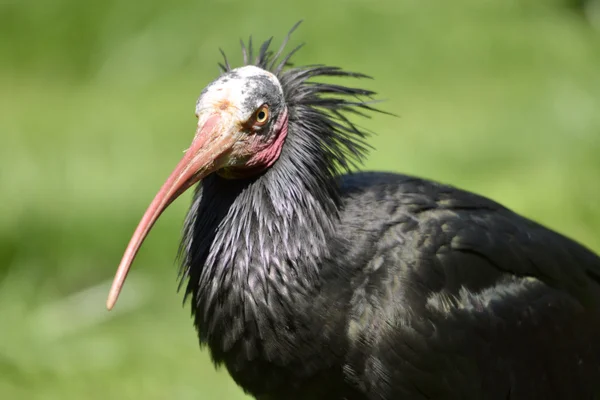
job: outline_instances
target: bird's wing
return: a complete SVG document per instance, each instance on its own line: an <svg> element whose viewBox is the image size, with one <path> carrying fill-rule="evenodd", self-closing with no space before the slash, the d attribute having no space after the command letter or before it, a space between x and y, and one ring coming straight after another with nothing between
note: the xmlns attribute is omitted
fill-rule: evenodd
<svg viewBox="0 0 600 400"><path fill-rule="evenodd" d="M346 225L350 223L350 216L361 225L348 229L356 233L346 235L353 238L358 254L349 256L358 259L359 253L369 254L370 260L364 260L368 270L375 270L382 265L395 271L395 278L413 286L415 295L440 292L455 296L463 288L472 291L481 291L501 281L516 277L537 279L552 287L567 291L585 304L600 301L600 257L576 242L519 215L488 199L453 187L402 175L365 173L346 178L342 187L346 200ZM369 245L374 249L370 253L363 250ZM357 229L364 234L356 234Z"/></svg>
<svg viewBox="0 0 600 400"><path fill-rule="evenodd" d="M590 393L598 390L600 348L595 345L600 329L600 258L576 242L522 217L488 199L444 185L405 176L388 174L361 174L345 178L341 187L345 198L340 235L351 241L340 265L353 265L354 276L347 331L350 347L346 369L348 378L377 398L446 398L450 392L457 398L591 398ZM561 383L546 386L545 381ZM559 345L560 351L550 350Z"/></svg>

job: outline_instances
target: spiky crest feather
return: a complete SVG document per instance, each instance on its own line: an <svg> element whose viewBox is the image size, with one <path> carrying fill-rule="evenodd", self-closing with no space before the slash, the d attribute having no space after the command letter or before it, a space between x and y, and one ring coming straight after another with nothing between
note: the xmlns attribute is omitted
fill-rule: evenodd
<svg viewBox="0 0 600 400"><path fill-rule="evenodd" d="M273 38L271 37L262 44L256 58L252 61L253 52L252 35L249 39L247 46L240 40L244 65L254 65L271 72L277 77L282 85L288 107L293 108L311 108L320 114L319 123L325 118L329 120L331 131L318 139L324 147L330 150L332 166L342 168L343 172L347 172L361 164L369 148L365 141L371 132L359 127L348 119L347 114L353 114L369 118L365 111L383 112L371 106L378 102L372 98L376 92L364 89L312 81L313 78L343 77L372 79L368 75L342 70L341 68L322 65L310 65L293 68L290 60L293 55L304 46L303 42L283 56L286 47L293 33L303 21L298 21L289 31L275 54L269 49ZM232 68L225 53L220 49L223 59L219 66L222 73L230 72ZM362 97L368 97L365 101Z"/></svg>

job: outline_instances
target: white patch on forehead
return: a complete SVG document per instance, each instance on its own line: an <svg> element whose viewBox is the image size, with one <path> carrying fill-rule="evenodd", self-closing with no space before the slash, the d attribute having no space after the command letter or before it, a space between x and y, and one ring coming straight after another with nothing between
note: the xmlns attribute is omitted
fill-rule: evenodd
<svg viewBox="0 0 600 400"><path fill-rule="evenodd" d="M247 78L257 76L262 76L266 77L273 83L277 86L280 86L279 82L275 75L270 72L256 66L249 65L247 66L240 67L231 71L232 73L236 73L242 78Z"/></svg>
<svg viewBox="0 0 600 400"><path fill-rule="evenodd" d="M233 70L221 76L207 86L201 95L196 105L196 114L201 114L202 111L209 110L226 110L237 113L242 118L246 117L254 111L247 107L259 107L264 99L257 98L253 90L259 85L261 80L266 80L274 86L278 91L278 95L283 95L283 91L279 82L276 76L270 72L255 66L244 66Z"/></svg>

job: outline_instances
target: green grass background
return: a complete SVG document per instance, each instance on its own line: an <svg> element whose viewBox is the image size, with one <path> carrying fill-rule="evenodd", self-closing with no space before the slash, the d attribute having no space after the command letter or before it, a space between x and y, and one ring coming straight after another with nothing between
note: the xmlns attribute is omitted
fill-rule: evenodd
<svg viewBox="0 0 600 400"><path fill-rule="evenodd" d="M585 12L563 0L438 0L361 0L292 2L115 0L0 0L0 399L244 399L225 371L214 371L207 352L199 350L187 307L181 308L174 260L182 220L190 195L176 202L163 216L142 248L116 310L108 314L104 306L108 285L138 219L191 140L195 128L194 103L203 86L216 76L220 46L239 63L238 39L252 33L259 40L275 34L277 44L296 20L306 19L291 41L307 43L294 62L333 64L372 75L376 80L362 82L387 101L381 106L400 117L380 115L360 123L377 132L366 168L393 170L428 177L482 193L595 249L600 252L600 40L598 4L589 1Z"/></svg>

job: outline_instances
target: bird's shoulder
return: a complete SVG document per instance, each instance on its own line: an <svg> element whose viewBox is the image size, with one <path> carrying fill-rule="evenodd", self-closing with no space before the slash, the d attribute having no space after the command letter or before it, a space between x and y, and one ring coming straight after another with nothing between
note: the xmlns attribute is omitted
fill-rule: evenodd
<svg viewBox="0 0 600 400"><path fill-rule="evenodd" d="M454 209L507 210L502 205L486 197L445 184L431 180L416 177L408 175L388 172L358 172L339 176L339 183L340 191L346 207L352 207L371 206L375 203L382 204L388 203L389 207L415 212L444 208ZM378 210L385 213L391 213L392 209L379 209ZM375 212L370 207L366 207L364 211Z"/></svg>

